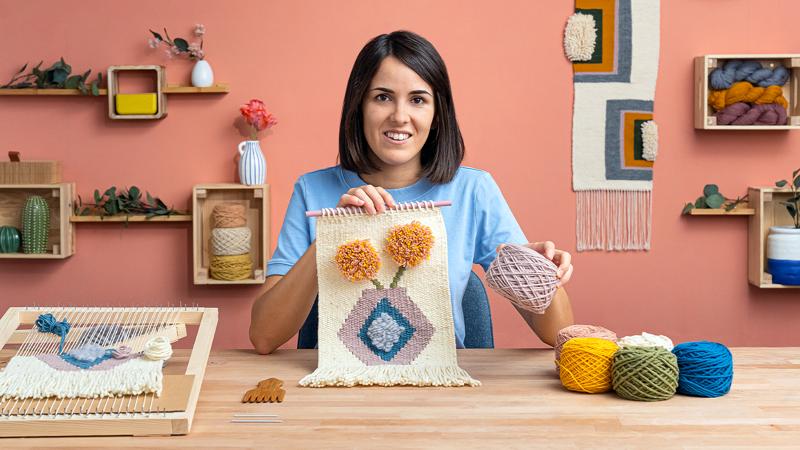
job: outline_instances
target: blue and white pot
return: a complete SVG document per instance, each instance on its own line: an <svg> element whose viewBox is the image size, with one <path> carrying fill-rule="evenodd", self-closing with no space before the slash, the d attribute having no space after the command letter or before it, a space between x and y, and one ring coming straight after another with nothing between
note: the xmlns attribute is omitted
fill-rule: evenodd
<svg viewBox="0 0 800 450"><path fill-rule="evenodd" d="M240 183L247 185L259 185L265 183L266 173L266 164L265 159L261 151L259 141L250 140L241 142L238 147L240 155L239 168Z"/></svg>
<svg viewBox="0 0 800 450"><path fill-rule="evenodd" d="M773 283L785 285L800 285L800 229L789 226L777 226L775 227L770 227L770 233L767 239L767 271L772 275Z"/></svg>

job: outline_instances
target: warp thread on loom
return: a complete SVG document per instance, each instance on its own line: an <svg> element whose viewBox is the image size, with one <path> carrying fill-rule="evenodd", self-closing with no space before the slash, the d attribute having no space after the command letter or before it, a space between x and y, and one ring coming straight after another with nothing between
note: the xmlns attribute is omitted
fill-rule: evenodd
<svg viewBox="0 0 800 450"><path fill-rule="evenodd" d="M662 347L627 346L619 349L614 356L613 360L612 375L613 389L619 396L630 400L645 401L657 401L669 399L675 394L678 384L678 365L676 356Z"/></svg>
<svg viewBox="0 0 800 450"><path fill-rule="evenodd" d="M611 371L613 358L619 347L613 342L599 338L587 337L589 338L574 338L566 342L561 351L560 359L558 363L560 368L559 373L562 385L569 390L588 393L599 393L608 391L612 388Z"/></svg>
<svg viewBox="0 0 800 450"><path fill-rule="evenodd" d="M729 60L723 67L714 69L709 75L709 82L712 89L728 89L734 82L743 81L747 81L755 85L763 87L774 85L783 86L790 76L788 69L783 66L778 66L774 69L764 68L760 62L752 60L745 61L739 60Z"/></svg>
<svg viewBox="0 0 800 450"><path fill-rule="evenodd" d="M215 228L211 230L212 236L212 255L240 255L250 253L251 243L251 230L247 227L237 227L235 228Z"/></svg>
<svg viewBox="0 0 800 450"><path fill-rule="evenodd" d="M55 334L61 338L58 354L62 354L63 350L65 339L71 327L71 326L66 320L57 321L53 315L49 313L45 314L41 314L36 320L35 325L39 332Z"/></svg>
<svg viewBox="0 0 800 450"><path fill-rule="evenodd" d="M219 280L232 281L247 279L252 275L252 262L249 253L242 255L211 255L210 259L209 272L212 277Z"/></svg>
<svg viewBox="0 0 800 450"><path fill-rule="evenodd" d="M701 397L718 397L730 392L733 376L733 362L730 350L723 344L705 341L680 343L673 349L673 353L677 358L677 362L679 369L678 392L682 394Z"/></svg>
<svg viewBox="0 0 800 450"><path fill-rule="evenodd" d="M226 202L215 206L212 211L213 228L236 228L246 226L246 210L244 205L230 202Z"/></svg>
<svg viewBox="0 0 800 450"><path fill-rule="evenodd" d="M788 101L783 95L783 91L780 86L754 87L750 82L742 81L733 84L730 88L723 90L712 90L709 94L708 103L716 110L721 110L735 103L742 102L758 104L770 104L774 103L784 107L788 107Z"/></svg>

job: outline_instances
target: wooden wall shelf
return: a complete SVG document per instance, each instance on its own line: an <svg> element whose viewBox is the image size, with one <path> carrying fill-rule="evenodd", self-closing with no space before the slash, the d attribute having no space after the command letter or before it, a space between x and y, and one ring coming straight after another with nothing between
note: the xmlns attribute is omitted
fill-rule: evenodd
<svg viewBox="0 0 800 450"><path fill-rule="evenodd" d="M712 130L787 130L800 129L800 54L729 54L725 55L707 55L694 57L694 76L695 80L694 95L695 110L694 117L694 125L695 129ZM751 60L757 60L767 67L782 65L790 70L790 78L783 87L783 93L790 104L787 110L788 120L788 125L718 125L713 110L708 104L709 86L708 77L710 72L718 67L722 67L727 61L732 59Z"/></svg>
<svg viewBox="0 0 800 450"><path fill-rule="evenodd" d="M117 216L99 216L95 215L79 216L74 215L70 217L70 221L74 223L108 223L113 222L117 223L124 222L134 222L138 223L157 222L192 222L192 215L180 215L174 214L167 216L155 216L149 218L143 215Z"/></svg>
<svg viewBox="0 0 800 450"><path fill-rule="evenodd" d="M766 252L766 242L770 226L793 225L792 219L785 207L779 203L785 201L792 196L791 190L765 187L749 187L748 192L748 198L755 211L754 215L750 217L748 231L748 281L755 286L762 288L800 288L800 286L789 286L772 283L772 275L766 272L767 263Z"/></svg>
<svg viewBox="0 0 800 450"><path fill-rule="evenodd" d="M48 241L49 252L41 254L5 253L0 253L0 259L62 259L72 256L74 252L74 229L69 219L72 209L72 199L75 188L73 183L60 183L56 184L8 184L0 185L0 225L6 225L13 226L21 230L21 218L24 205L28 197L32 195L40 195L47 201L50 211L50 229Z"/></svg>
<svg viewBox="0 0 800 450"><path fill-rule="evenodd" d="M230 91L229 85L220 83L209 87L200 87L176 85L167 85L164 91L167 94L224 94Z"/></svg>
<svg viewBox="0 0 800 450"><path fill-rule="evenodd" d="M215 284L224 285L263 284L266 279L266 268L269 257L267 253L270 247L270 216L269 185L258 185L250 186L239 184L200 184L193 187L193 276L194 284ZM253 272L249 279L234 281L216 280L209 275L211 248L212 213L214 206L225 202L244 204L247 212L247 225L251 231L251 256Z"/></svg>
<svg viewBox="0 0 800 450"><path fill-rule="evenodd" d="M70 96L93 97L99 98L104 96L108 93L106 89L99 89L99 95L95 96L91 94L83 94L79 89L38 89L34 88L18 89L9 89L0 89L0 96Z"/></svg>
<svg viewBox="0 0 800 450"><path fill-rule="evenodd" d="M71 96L94 97L98 98L107 96L107 89L99 89L99 95L83 94L79 89L40 89L30 88L28 89L0 89L0 96ZM226 84L221 83L213 86L204 88L198 87L172 84L167 86L163 92L166 94L226 94L230 92L230 87Z"/></svg>
<svg viewBox="0 0 800 450"><path fill-rule="evenodd" d="M726 211L720 208L714 209L710 209L694 208L689 211L689 215L696 216L751 216L755 214L755 210L751 208L744 208L746 207L738 208L738 207L731 211Z"/></svg>

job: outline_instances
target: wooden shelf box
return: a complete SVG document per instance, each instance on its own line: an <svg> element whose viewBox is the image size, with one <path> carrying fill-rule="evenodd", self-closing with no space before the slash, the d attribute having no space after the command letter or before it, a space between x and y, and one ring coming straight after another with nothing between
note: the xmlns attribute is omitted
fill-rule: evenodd
<svg viewBox="0 0 800 450"><path fill-rule="evenodd" d="M785 207L779 202L788 200L792 195L791 190L766 187L750 187L747 192L751 207L755 209L755 214L749 218L748 237L748 279L750 283L761 288L796 288L800 286L789 286L772 283L772 275L766 272L766 242L770 226L776 226L793 225L793 221Z"/></svg>
<svg viewBox="0 0 800 450"><path fill-rule="evenodd" d="M138 65L134 66L109 66L107 73L107 83L108 87L107 92L109 117L114 120L143 119L161 119L167 115L165 90L166 86L166 79L163 66L154 65ZM118 114L116 106L116 97L119 93L119 72L134 71L138 72L153 71L155 76L156 112L153 114Z"/></svg>
<svg viewBox="0 0 800 450"><path fill-rule="evenodd" d="M800 79L800 54L765 54L761 55L732 54L728 55L707 55L694 57L694 75L695 79L694 96L695 106L694 123L695 129L714 130L781 130L800 129ZM733 59L748 60L758 60L763 66L773 68L781 64L790 70L790 78L783 87L783 94L790 104L787 110L788 120L788 125L718 125L713 110L708 104L708 98L710 90L708 76L715 68L724 66L726 62Z"/></svg>
<svg viewBox="0 0 800 450"><path fill-rule="evenodd" d="M194 284L260 284L265 283L270 235L269 185L250 186L239 184L201 184L193 187L193 276ZM217 204L231 202L243 204L247 212L247 225L251 231L251 255L253 270L251 278L238 281L215 280L209 276L209 265L211 253L211 230L213 226L212 215L213 209Z"/></svg>
<svg viewBox="0 0 800 450"><path fill-rule="evenodd" d="M23 208L28 197L32 195L42 196L47 202L50 210L50 231L48 241L49 252L41 254L7 253L0 253L0 259L64 259L74 254L74 230L70 220L72 209L72 198L75 188L73 183L60 183L58 184L34 184L0 185L0 225L13 226L21 230Z"/></svg>

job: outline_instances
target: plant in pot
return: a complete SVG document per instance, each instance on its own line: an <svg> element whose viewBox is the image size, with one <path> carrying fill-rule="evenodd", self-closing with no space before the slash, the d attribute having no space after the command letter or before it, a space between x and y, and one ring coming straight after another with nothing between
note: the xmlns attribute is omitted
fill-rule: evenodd
<svg viewBox="0 0 800 450"><path fill-rule="evenodd" d="M785 201L781 201L792 219L793 225L771 227L767 240L767 270L772 276L774 283L795 286L800 285L800 168L793 171L791 180L780 180L775 183L776 187L783 189L788 187L792 195Z"/></svg>
<svg viewBox="0 0 800 450"><path fill-rule="evenodd" d="M205 59L205 52L203 49L203 37L205 33L205 26L201 24L196 24L193 33L194 37L200 40L189 43L187 39L178 37L173 39L164 27L164 35L149 29L152 36L148 41L149 47L156 48L162 44L168 47L165 53L169 59L175 56L185 56L191 60L196 61L191 74L191 84L195 87L209 87L214 85L214 76L212 68Z"/></svg>

